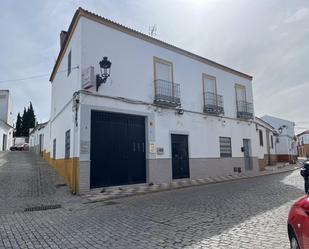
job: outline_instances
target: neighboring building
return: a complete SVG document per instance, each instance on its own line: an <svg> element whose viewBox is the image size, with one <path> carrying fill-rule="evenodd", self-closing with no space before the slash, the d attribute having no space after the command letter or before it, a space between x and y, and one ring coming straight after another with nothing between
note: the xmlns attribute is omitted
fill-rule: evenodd
<svg viewBox="0 0 309 249"><path fill-rule="evenodd" d="M68 32L62 32L62 46L50 78L52 85L51 116L49 123L44 127L44 156L66 180L75 192L88 192L90 188L141 183L167 183L180 178L200 179L212 176L225 176L241 172L259 170L258 156L255 147L258 142L253 107L252 77L136 31L79 8L76 12L70 25ZM100 73L99 62L105 55L112 63L111 77L96 90L95 75Z"/></svg>
<svg viewBox="0 0 309 249"><path fill-rule="evenodd" d="M12 145L13 141L13 107L12 100L10 95L9 90L0 90L0 151L4 151L9 150L9 149Z"/></svg>
<svg viewBox="0 0 309 249"><path fill-rule="evenodd" d="M43 123L37 124L35 128L31 129L30 128L29 137L29 141L30 151L34 152L37 154L43 155L44 138L44 134L45 130L44 129L46 126L48 122Z"/></svg>
<svg viewBox="0 0 309 249"><path fill-rule="evenodd" d="M257 117L256 118L256 131L258 139L257 152L258 154L260 170L265 170L265 166L271 165L275 165L277 162L276 147L275 138L277 134L277 133L274 128L269 124L261 119Z"/></svg>
<svg viewBox="0 0 309 249"><path fill-rule="evenodd" d="M295 131L294 129L295 123L291 121L286 120L271 116L263 116L262 119L274 127L278 135L276 138L276 150L277 158L279 162L288 162L292 163L296 161L297 157L297 151L296 140Z"/></svg>
<svg viewBox="0 0 309 249"><path fill-rule="evenodd" d="M309 157L309 130L307 130L297 135L298 145L298 155L301 157Z"/></svg>

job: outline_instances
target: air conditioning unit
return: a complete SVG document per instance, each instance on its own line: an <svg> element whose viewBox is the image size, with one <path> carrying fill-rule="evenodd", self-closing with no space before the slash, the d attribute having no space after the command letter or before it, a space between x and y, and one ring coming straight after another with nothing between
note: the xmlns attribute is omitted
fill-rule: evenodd
<svg viewBox="0 0 309 249"><path fill-rule="evenodd" d="M82 71L82 89L88 89L94 87L95 87L95 81L94 68L95 67L91 66Z"/></svg>

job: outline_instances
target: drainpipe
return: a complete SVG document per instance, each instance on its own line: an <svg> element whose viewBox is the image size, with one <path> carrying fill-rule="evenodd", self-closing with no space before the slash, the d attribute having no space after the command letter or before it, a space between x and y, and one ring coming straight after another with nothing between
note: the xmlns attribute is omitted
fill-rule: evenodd
<svg viewBox="0 0 309 249"><path fill-rule="evenodd" d="M74 114L74 119L73 138L73 159L72 178L72 193L75 194L78 192L77 187L77 154L76 143L77 139L76 138L77 134L78 122L78 112L80 101L80 96L78 91L76 92L74 92L72 106Z"/></svg>

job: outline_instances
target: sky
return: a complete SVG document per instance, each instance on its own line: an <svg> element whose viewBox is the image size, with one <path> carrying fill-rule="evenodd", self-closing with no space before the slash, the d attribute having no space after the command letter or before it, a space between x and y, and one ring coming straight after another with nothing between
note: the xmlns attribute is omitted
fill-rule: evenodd
<svg viewBox="0 0 309 249"><path fill-rule="evenodd" d="M79 6L147 34L150 26L157 26L156 37L184 49L253 76L253 88L255 112L256 116L272 115L296 122L296 133L309 128L309 54L309 0L303 0L145 0L7 0L0 0L0 26L1 32L0 45L0 89L9 89L13 98L15 116L32 102L39 122L48 121L50 112L51 85L48 80L60 49L59 36L61 30L67 30L75 11ZM16 79L28 78L33 76L42 76L20 81L10 81Z"/></svg>

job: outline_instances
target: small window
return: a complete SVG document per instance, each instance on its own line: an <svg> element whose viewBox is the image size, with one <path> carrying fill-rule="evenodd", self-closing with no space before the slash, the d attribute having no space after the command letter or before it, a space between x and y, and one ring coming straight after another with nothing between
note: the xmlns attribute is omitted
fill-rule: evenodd
<svg viewBox="0 0 309 249"><path fill-rule="evenodd" d="M232 157L231 139L230 137L229 137L221 137L219 138L220 142L220 157Z"/></svg>
<svg viewBox="0 0 309 249"><path fill-rule="evenodd" d="M68 55L68 63L67 76L69 76L71 72L71 49Z"/></svg>
<svg viewBox="0 0 309 249"><path fill-rule="evenodd" d="M259 130L259 136L260 146L263 146L263 134L262 130Z"/></svg>
<svg viewBox="0 0 309 249"><path fill-rule="evenodd" d="M53 159L56 159L56 139L54 139L53 142Z"/></svg>
<svg viewBox="0 0 309 249"><path fill-rule="evenodd" d="M70 130L69 130L65 132L65 157L66 159L70 158Z"/></svg>
<svg viewBox="0 0 309 249"><path fill-rule="evenodd" d="M273 137L271 134L271 148L274 148Z"/></svg>

